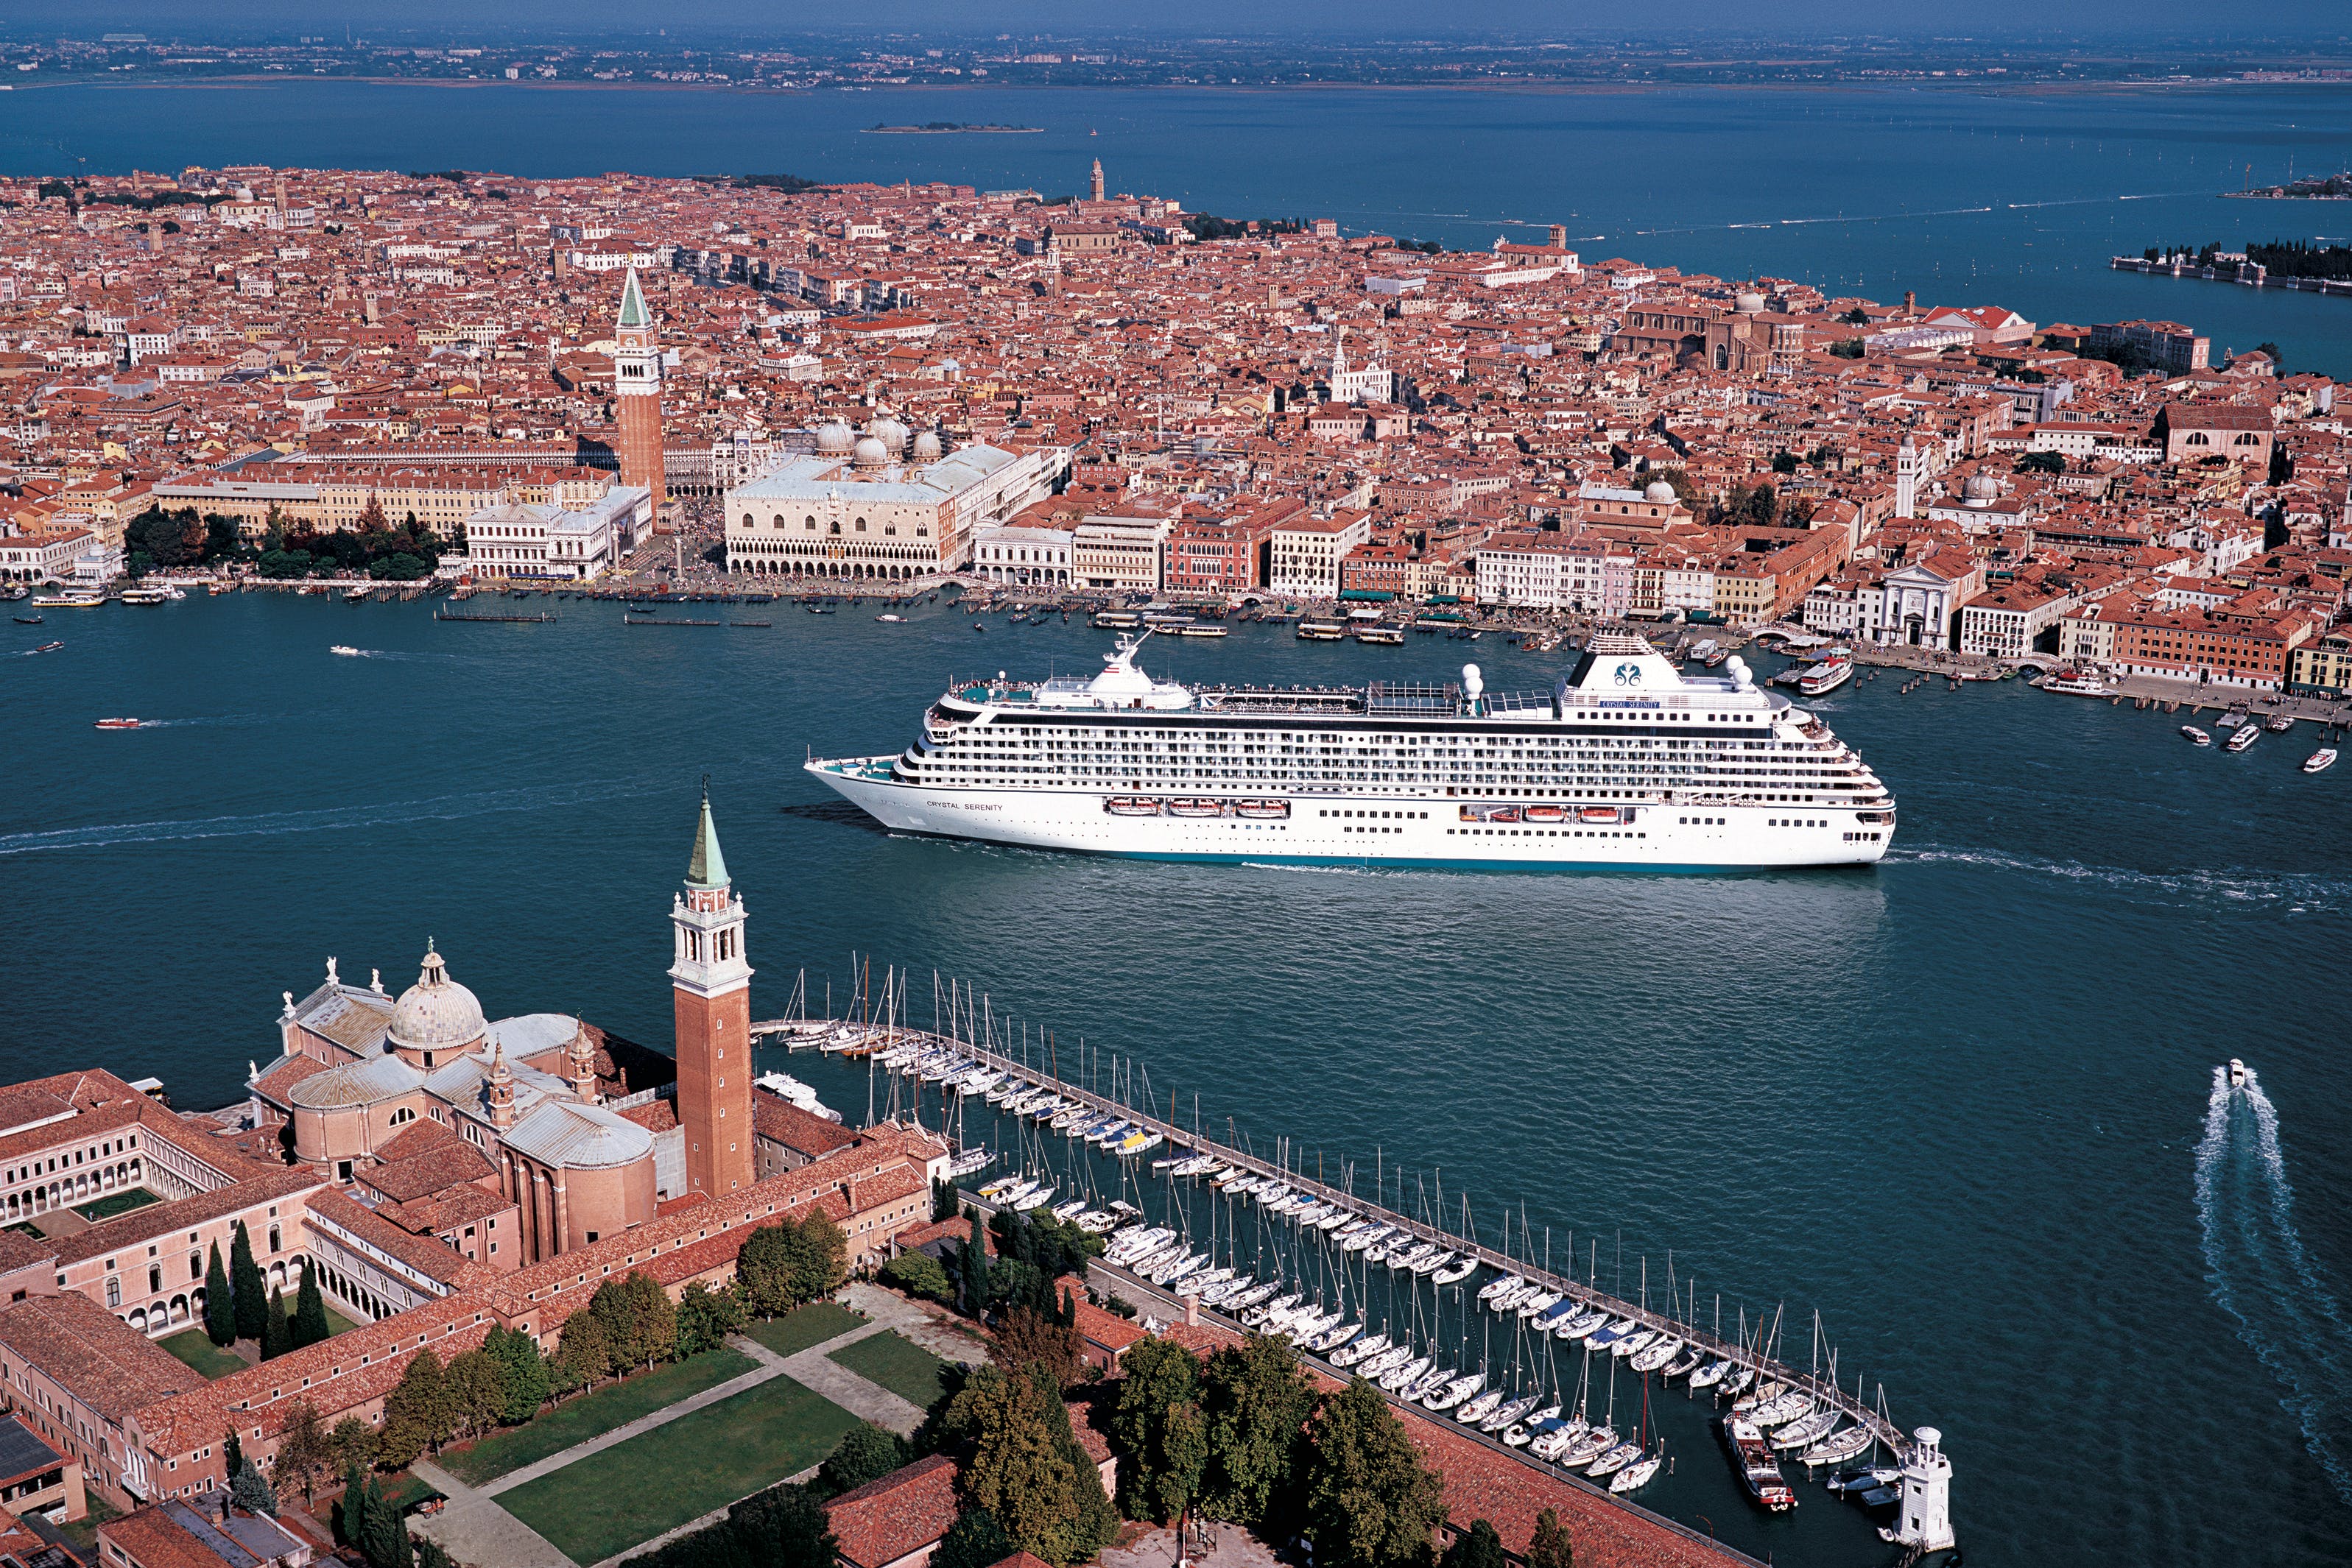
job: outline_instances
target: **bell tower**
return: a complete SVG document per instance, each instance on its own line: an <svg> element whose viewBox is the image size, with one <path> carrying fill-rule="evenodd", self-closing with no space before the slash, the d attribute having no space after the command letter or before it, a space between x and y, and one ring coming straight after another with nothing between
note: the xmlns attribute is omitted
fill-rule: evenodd
<svg viewBox="0 0 2352 1568"><path fill-rule="evenodd" d="M750 1186L756 1177L751 1093L752 1063L748 986L753 972L744 956L744 904L734 895L712 821L706 788L687 878L673 900L675 1051L677 1066L677 1111L684 1134L688 1191L718 1197Z"/></svg>
<svg viewBox="0 0 2352 1568"><path fill-rule="evenodd" d="M627 272L614 328L614 394L622 484L650 489L655 517L658 519L666 499L661 400L661 359L656 327L642 291L635 267Z"/></svg>

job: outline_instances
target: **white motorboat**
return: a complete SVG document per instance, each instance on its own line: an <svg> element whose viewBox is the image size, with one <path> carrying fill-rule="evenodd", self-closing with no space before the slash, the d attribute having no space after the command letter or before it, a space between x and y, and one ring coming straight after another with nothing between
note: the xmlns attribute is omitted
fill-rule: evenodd
<svg viewBox="0 0 2352 1568"><path fill-rule="evenodd" d="M2225 749L2232 753L2242 753L2259 739L2262 732L2258 727L2249 723L2239 727L2225 744Z"/></svg>
<svg viewBox="0 0 2352 1568"><path fill-rule="evenodd" d="M2247 1082L2248 1071L2242 1060L2232 1057L2227 1064L2227 1078L2229 1085L2233 1089L2243 1088Z"/></svg>
<svg viewBox="0 0 2352 1568"><path fill-rule="evenodd" d="M2185 724L2179 727L2179 733L2193 745L2201 747L2210 747L2212 744L2211 736L2202 728L2191 724Z"/></svg>
<svg viewBox="0 0 2352 1568"><path fill-rule="evenodd" d="M2337 758L2337 750L2332 747L2321 747L2314 752L2302 766L2302 771L2307 774L2315 774L2326 770L2334 765Z"/></svg>

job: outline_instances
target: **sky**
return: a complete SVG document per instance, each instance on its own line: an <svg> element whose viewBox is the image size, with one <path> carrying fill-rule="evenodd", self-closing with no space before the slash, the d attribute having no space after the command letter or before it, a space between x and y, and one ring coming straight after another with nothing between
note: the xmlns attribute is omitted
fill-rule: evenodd
<svg viewBox="0 0 2352 1568"><path fill-rule="evenodd" d="M1488 33L1524 37L1717 35L1792 38L1840 34L1983 38L2001 35L2178 44L2211 38L2352 39L2352 8L2336 0L2270 0L2259 6L2221 7L2196 0L1679 0L1666 14L1596 0L1465 0L1441 7L1412 0L865 0L853 11L796 0L702 0L686 8L654 0L11 0L0 24L12 36L41 31L81 37L124 29L189 37L247 37L271 33L393 35L437 31L511 40L619 32L772 34L922 31L965 36L1008 32L1128 33L1268 37L1459 36Z"/></svg>

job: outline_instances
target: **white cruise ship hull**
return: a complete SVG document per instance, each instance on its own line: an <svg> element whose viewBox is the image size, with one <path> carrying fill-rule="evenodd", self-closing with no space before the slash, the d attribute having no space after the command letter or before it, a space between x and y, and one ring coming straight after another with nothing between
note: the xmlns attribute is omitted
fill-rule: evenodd
<svg viewBox="0 0 2352 1568"><path fill-rule="evenodd" d="M1629 822L1603 825L1577 821L1508 823L1464 821L1459 796L1402 793L1391 797L1287 795L1287 820L1112 814L1110 794L1078 789L944 788L908 783L892 778L893 756L809 761L806 769L887 828L899 831L1045 849L1152 859L1322 864L1387 863L1452 867L1706 871L1821 867L1873 863L1884 856L1892 834L1891 812L1819 805L1640 805Z"/></svg>

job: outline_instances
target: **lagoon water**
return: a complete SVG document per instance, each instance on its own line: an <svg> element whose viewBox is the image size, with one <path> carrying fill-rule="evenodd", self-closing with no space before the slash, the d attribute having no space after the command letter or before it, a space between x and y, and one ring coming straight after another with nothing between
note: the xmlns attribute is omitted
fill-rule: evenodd
<svg viewBox="0 0 2352 1568"><path fill-rule="evenodd" d="M898 627L778 606L772 630L622 629L617 606L558 602L551 625L436 625L427 607L256 595L71 613L0 640L2 1073L16 1077L87 1061L164 1078L182 1105L237 1099L248 1060L270 1056L279 991L313 986L331 953L344 974L406 986L429 936L494 1016L559 1008L667 1047L667 906L686 862L698 779L708 772L729 862L749 905L758 1017L782 1013L803 967L815 1002L847 995L852 951L914 970L913 1013L926 1023L934 970L984 987L995 1015L1146 1070L1155 1097L1303 1158L1437 1181L1496 1239L1507 1207L1565 1256L1599 1243L1601 1281L1697 1278L1702 1314L1785 1311L1795 1360L1818 1308L1847 1378L1883 1386L1898 1423L1940 1427L1957 1463L1956 1514L1974 1563L2341 1563L2352 1537L2352 1340L2340 1301L2352 1260L2352 1110L2340 1091L2341 962L2352 915L2351 774L2301 775L2311 727L2233 757L2180 743L2176 718L2000 685L1898 695L1895 676L1862 681L1818 704L1896 791L1903 824L1887 862L1864 873L1725 875L1520 875L1115 862L887 836L841 809L797 767L804 755L896 750L950 674L1091 667L1108 638L1077 624L1017 628L928 605ZM1678 1464L1647 1500L1780 1563L1883 1563L1863 1519L1814 1487L1788 1520L1753 1515L1688 1407L1667 1423ZM1464 645L1419 637L1398 650L1301 644L1278 629L1240 625L1223 643L1153 647L1147 664L1186 679L1442 677ZM1546 680L1558 662L1487 640L1474 651L1498 688ZM866 1108L862 1071L803 1056L791 1066L853 1115ZM2256 1068L2263 1097L2212 1097L2214 1064L2235 1054ZM131 734L90 728L115 713L168 721Z"/></svg>
<svg viewBox="0 0 2352 1568"><path fill-rule="evenodd" d="M2352 156L2352 95L2340 86L2143 88L2054 91L1929 89L1735 89L1572 91L897 89L770 93L296 81L205 86L26 86L0 97L0 171L119 172L249 162L400 169L487 168L529 178L624 170L654 174L786 172L824 180L940 179L1057 194L1083 190L1090 158L1102 158L1111 188L1177 197L1190 208L1234 216L1333 216L1350 233L1378 231L1477 247L1564 223L1579 251L1738 277L1777 275L1895 302L1911 288L1927 303L2002 304L2042 324L2155 317L2189 321L2223 350L2277 342L2290 366L2352 378L2352 300L2112 273L2107 258L2158 244L2352 237L2352 204L2226 200L2219 193L2345 165ZM876 135L865 127L939 120L1035 126L1035 135Z"/></svg>

